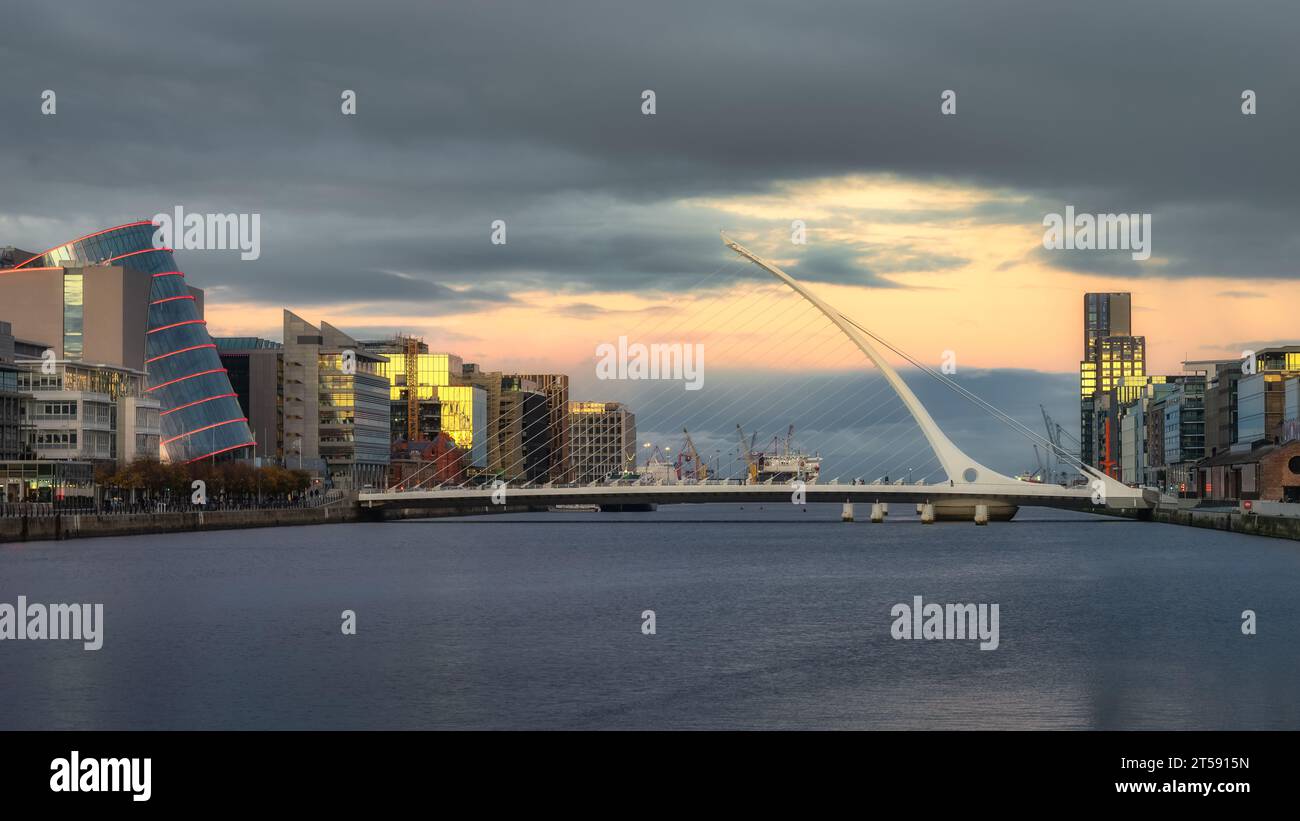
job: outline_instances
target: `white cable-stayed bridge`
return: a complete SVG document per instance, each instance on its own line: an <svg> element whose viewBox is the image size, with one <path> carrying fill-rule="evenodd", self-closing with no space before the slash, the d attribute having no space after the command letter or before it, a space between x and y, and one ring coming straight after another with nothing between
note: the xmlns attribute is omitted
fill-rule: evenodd
<svg viewBox="0 0 1300 821"><path fill-rule="evenodd" d="M363 508L476 512L567 505L596 505L604 509L642 509L651 505L693 503L854 503L916 505L924 507L927 519L1009 519L1021 505L1107 512L1150 510L1160 501L1152 489L1132 488L1083 463L1008 414L951 379L921 363L827 303L804 284L777 266L724 235L723 242L733 253L766 271L833 325L879 373L887 387L886 395L900 404L921 436L920 455L936 465L935 470L916 481L904 481L864 480L820 482L760 483L715 478L672 484L654 484L610 478L582 483L541 481L476 485L469 483L428 487L417 481L396 488L361 492L358 502ZM1010 429L1079 471L1081 482L1072 486L1027 481L1003 474L974 459L951 440L886 357L886 351L904 359Z"/></svg>

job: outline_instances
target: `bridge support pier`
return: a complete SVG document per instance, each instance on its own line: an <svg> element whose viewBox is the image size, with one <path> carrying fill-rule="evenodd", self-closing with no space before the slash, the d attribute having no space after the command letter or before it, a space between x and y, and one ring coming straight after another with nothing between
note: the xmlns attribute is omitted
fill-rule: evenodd
<svg viewBox="0 0 1300 821"><path fill-rule="evenodd" d="M924 524L933 524L935 521L935 510L933 504L927 503L922 505L921 516L921 522Z"/></svg>
<svg viewBox="0 0 1300 821"><path fill-rule="evenodd" d="M852 523L854 520L854 508L851 501L846 500L843 504L841 518L842 522Z"/></svg>
<svg viewBox="0 0 1300 821"><path fill-rule="evenodd" d="M883 523L885 514L882 503L876 501L872 506L870 521L873 523Z"/></svg>
<svg viewBox="0 0 1300 821"><path fill-rule="evenodd" d="M989 515L988 506L983 504L977 504L975 507L974 520L975 524L981 526L987 525L989 520Z"/></svg>

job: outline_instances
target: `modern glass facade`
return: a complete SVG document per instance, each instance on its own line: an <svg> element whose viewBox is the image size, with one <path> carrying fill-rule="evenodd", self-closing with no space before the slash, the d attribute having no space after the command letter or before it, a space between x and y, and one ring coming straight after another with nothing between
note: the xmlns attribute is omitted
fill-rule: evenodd
<svg viewBox="0 0 1300 821"><path fill-rule="evenodd" d="M1097 390L1106 391L1120 384L1120 380L1126 377L1145 377L1145 337L1110 337L1100 340L1097 376Z"/></svg>
<svg viewBox="0 0 1300 821"><path fill-rule="evenodd" d="M1171 465L1182 462L1193 462L1205 457L1205 424L1204 403L1205 381L1188 381L1176 389L1165 402L1164 443L1165 463Z"/></svg>
<svg viewBox="0 0 1300 821"><path fill-rule="evenodd" d="M440 408L440 429L451 437L457 446L469 452L467 465L476 468L487 467L487 394L482 388L474 386L438 386L433 389L433 398L438 401Z"/></svg>
<svg viewBox="0 0 1300 821"><path fill-rule="evenodd" d="M419 353L417 357L417 399L422 400L436 399L436 388L458 384L462 371L462 362L459 356L443 353ZM406 400L406 355L399 353L376 353L384 361L379 364L379 374L390 381L390 400Z"/></svg>
<svg viewBox="0 0 1300 821"><path fill-rule="evenodd" d="M1256 355L1256 372L1261 373L1268 371L1291 372L1300 372L1300 348L1292 347L1272 349L1261 351Z"/></svg>
<svg viewBox="0 0 1300 821"><path fill-rule="evenodd" d="M363 357L356 358L354 373L345 372L342 355L338 353L323 353L318 356L318 405L320 453L332 470L347 472L356 464L385 464L389 457L388 417L389 403L387 397L389 387L387 380L377 374L378 363ZM360 477L374 483L378 477Z"/></svg>
<svg viewBox="0 0 1300 821"><path fill-rule="evenodd" d="M1103 430L1107 420L1099 415L1098 396L1116 391L1119 402L1132 401L1141 391L1136 387L1145 384L1145 338L1141 336L1109 336L1087 340L1091 355L1080 362L1080 398L1081 458L1088 464L1101 465L1112 457L1101 452L1114 445L1116 461L1118 456L1119 427L1111 431L1112 441L1108 446L1105 435L1098 435L1099 428ZM1124 383L1135 387L1131 390L1119 390ZM1113 324L1117 320L1112 312L1107 320Z"/></svg>
<svg viewBox="0 0 1300 821"><path fill-rule="evenodd" d="M570 448L569 377L563 374L513 374L510 376L534 383L546 398L548 432L545 438L546 457L549 463L546 470L547 480L554 482L571 482L575 480Z"/></svg>
<svg viewBox="0 0 1300 821"><path fill-rule="evenodd" d="M191 462L211 458L244 458L252 455L253 437L216 350L171 249L153 247L154 226L147 220L95 233L41 254L15 267L82 267L106 264L132 268L153 275L146 341L147 393L161 404L162 450L170 461ZM65 276L65 357L80 357L81 282L69 283Z"/></svg>
<svg viewBox="0 0 1300 821"><path fill-rule="evenodd" d="M421 407L421 432L426 432L425 413L432 422L435 409L429 406L436 402L437 430L448 434L457 446L468 452L466 466L482 470L489 465L488 394L482 387L469 385L463 375L464 367L460 356L444 353L417 353L416 358L417 383L413 386ZM394 438L405 435L408 391L406 364L408 359L404 353L375 353L380 360L378 373L390 380L389 397L392 403L392 429Z"/></svg>
<svg viewBox="0 0 1300 821"><path fill-rule="evenodd" d="M1084 297L1084 359L1092 359L1095 355L1098 341L1109 336L1131 336L1131 294L1124 292L1086 293Z"/></svg>
<svg viewBox="0 0 1300 821"><path fill-rule="evenodd" d="M1266 401L1270 377L1276 380L1281 379L1272 374L1257 374L1241 379L1238 383L1238 407L1237 442L1252 443L1266 438L1267 430L1267 406Z"/></svg>

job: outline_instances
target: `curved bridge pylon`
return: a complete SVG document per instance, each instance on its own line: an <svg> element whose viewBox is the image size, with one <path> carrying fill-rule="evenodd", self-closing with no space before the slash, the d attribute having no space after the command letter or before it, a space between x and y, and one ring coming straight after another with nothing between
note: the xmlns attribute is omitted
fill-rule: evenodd
<svg viewBox="0 0 1300 821"><path fill-rule="evenodd" d="M980 489L997 496L1013 495L1034 496L1035 483L1024 482L991 469L972 458L950 440L906 383L875 346L850 320L772 262L762 258L724 234L721 239L728 248L752 262L778 279L815 307L857 346L878 369L914 419L953 487L963 486L968 490ZM1129 487L1109 476L1086 465L1076 465L1077 469L1090 481L1086 492L1100 501L1100 506L1127 508L1149 506L1150 501L1141 489Z"/></svg>

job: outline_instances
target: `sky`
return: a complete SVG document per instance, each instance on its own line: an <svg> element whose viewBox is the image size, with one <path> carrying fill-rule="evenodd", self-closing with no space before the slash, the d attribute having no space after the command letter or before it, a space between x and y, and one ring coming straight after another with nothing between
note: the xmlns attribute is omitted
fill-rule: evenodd
<svg viewBox="0 0 1300 821"><path fill-rule="evenodd" d="M624 334L677 334L670 341L709 341L709 365L722 373L850 372L863 362L809 348L797 365L745 341L793 329L796 315L761 272L722 247L719 229L775 260L853 318L933 367L952 351L960 379L1012 379L1002 394L1024 392L1071 426L1077 413L1070 379L1080 358L1082 293L1095 290L1132 291L1135 332L1146 335L1151 369L1176 374L1183 359L1239 355L1241 350L1297 340L1294 305L1300 304L1294 135L1300 132L1300 61L1291 41L1300 13L1293 3L1096 2L1064 6L1027 2L448 2L144 4L64 0L7 7L0 49L0 242L36 252L94 230L166 212L260 214L261 257L245 262L236 251L192 250L177 254L192 283L207 290L207 317L213 334L279 336L283 307L365 337L402 330L492 369L572 371L586 399L621 398L623 388L590 380L595 346ZM1127 252L1044 250L1043 217L1071 206L1078 212L1151 214L1151 259L1136 261ZM766 295L777 305L755 333L745 307ZM666 438L677 428L669 414L643 424ZM701 422L720 442L730 425L711 417ZM356 115L341 113L342 91L356 91ZM956 91L956 114L941 114L941 93ZM507 243L490 242L492 221L505 220ZM1257 114L1242 115L1243 90L1255 91ZM43 91L56 92L56 113L41 114ZM793 221L805 224L807 244L791 243ZM1025 461L1026 445L989 458ZM655 114L643 114L643 90L655 91Z"/></svg>

